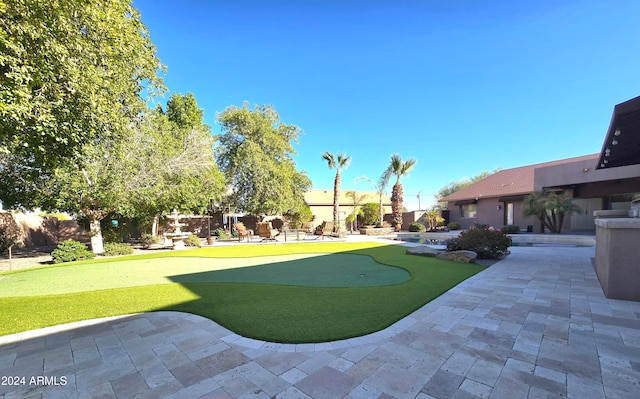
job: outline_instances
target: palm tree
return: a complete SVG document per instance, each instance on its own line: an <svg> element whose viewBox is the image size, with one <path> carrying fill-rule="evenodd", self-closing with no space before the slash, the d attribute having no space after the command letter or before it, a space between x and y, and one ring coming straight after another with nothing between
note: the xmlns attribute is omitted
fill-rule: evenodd
<svg viewBox="0 0 640 399"><path fill-rule="evenodd" d="M340 175L340 170L347 167L351 159L351 157L341 153L335 156L331 152L326 152L322 154L322 159L326 160L330 169L336 169L336 174L334 182L334 203L333 218L334 228L337 233L340 229L339 222L339 197Z"/></svg>
<svg viewBox="0 0 640 399"><path fill-rule="evenodd" d="M358 177L354 180L354 184L361 180L366 180L374 187L379 198L379 210L378 225L383 226L383 221L384 209L382 203L382 197L385 191L392 173L390 165L382 174L378 180L376 184L372 180L365 176Z"/></svg>
<svg viewBox="0 0 640 399"><path fill-rule="evenodd" d="M394 225L396 231L399 231L402 225L402 217L403 195L402 185L400 181L401 177L406 176L415 164L417 160L409 159L403 162L399 155L394 154L391 158L389 169L395 175L397 180L393 187L391 199L393 220Z"/></svg>
<svg viewBox="0 0 640 399"><path fill-rule="evenodd" d="M364 202L366 195L359 195L354 191L347 191L346 196L351 200L351 204L353 211L349 214L345 220L346 223L350 223L350 231L353 232L357 227L357 216L362 214L361 206Z"/></svg>
<svg viewBox="0 0 640 399"><path fill-rule="evenodd" d="M542 194L534 192L525 197L524 204L525 206L523 212L524 216L535 216L539 218L543 225L551 231L551 233L560 234L563 226L564 219L566 214L577 213L581 213L581 208L577 205L573 203L573 199L568 197L551 192Z"/></svg>

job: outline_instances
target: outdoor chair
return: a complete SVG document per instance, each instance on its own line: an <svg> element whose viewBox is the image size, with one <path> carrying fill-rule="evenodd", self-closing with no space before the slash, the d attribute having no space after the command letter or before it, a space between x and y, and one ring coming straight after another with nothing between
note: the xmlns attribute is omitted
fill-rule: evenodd
<svg viewBox="0 0 640 399"><path fill-rule="evenodd" d="M238 241L241 241L243 237L247 238L248 243L253 235L253 230L247 230L243 223L238 223L233 225L238 234Z"/></svg>
<svg viewBox="0 0 640 399"><path fill-rule="evenodd" d="M264 240L274 240L275 242L275 237L279 234L279 230L273 228L271 222L259 222L257 225L258 235Z"/></svg>
<svg viewBox="0 0 640 399"><path fill-rule="evenodd" d="M313 223L311 222L303 222L300 228L296 230L299 232L302 232L306 234L313 233Z"/></svg>
<svg viewBox="0 0 640 399"><path fill-rule="evenodd" d="M334 222L324 221L320 227L316 232L315 234L320 236L316 238L316 240L321 238L324 240L325 235L326 236L330 238L333 238L332 234L333 236Z"/></svg>

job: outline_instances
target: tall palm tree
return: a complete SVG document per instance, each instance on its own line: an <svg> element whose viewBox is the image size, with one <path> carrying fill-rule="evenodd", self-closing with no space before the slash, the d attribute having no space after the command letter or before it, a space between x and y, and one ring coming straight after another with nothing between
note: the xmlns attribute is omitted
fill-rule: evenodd
<svg viewBox="0 0 640 399"><path fill-rule="evenodd" d="M403 189L400 181L401 177L405 177L416 163L415 159L409 159L403 162L400 156L396 154L392 155L389 168L392 174L396 175L396 182L392 189L392 194L391 198L392 206L393 223L396 231L400 231L402 224Z"/></svg>
<svg viewBox="0 0 640 399"><path fill-rule="evenodd" d="M334 182L334 203L333 218L334 228L336 232L339 232L339 197L340 175L340 170L347 167L352 157L342 153L335 155L329 152L322 153L322 159L326 160L330 169L336 169L336 174Z"/></svg>
<svg viewBox="0 0 640 399"><path fill-rule="evenodd" d="M357 227L357 216L362 214L362 210L360 208L364 202L365 198L366 198L366 194L359 195L354 191L347 191L346 195L350 200L353 211L349 214L345 220L345 222L350 224L350 231L353 232Z"/></svg>

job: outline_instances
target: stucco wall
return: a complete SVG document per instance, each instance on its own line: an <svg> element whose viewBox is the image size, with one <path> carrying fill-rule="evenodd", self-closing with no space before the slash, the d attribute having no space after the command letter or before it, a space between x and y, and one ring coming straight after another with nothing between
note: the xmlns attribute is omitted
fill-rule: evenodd
<svg viewBox="0 0 640 399"><path fill-rule="evenodd" d="M640 301L640 261L638 252L635 248L640 240L640 219L620 218L616 219L596 219L596 250L595 267L598 278L605 294L609 298Z"/></svg>
<svg viewBox="0 0 640 399"><path fill-rule="evenodd" d="M311 205L309 206L311 210L314 217L313 222L314 227L321 225L323 221L333 221L333 205L331 204L329 205ZM353 206L345 205L341 204L339 210L341 214L340 217L340 222L342 231L347 231L350 226L345 226L345 220L348 215L353 212ZM383 214L391 213L391 206L383 206Z"/></svg>
<svg viewBox="0 0 640 399"><path fill-rule="evenodd" d="M27 247L46 246L55 245L59 242L64 240L71 239L83 242L89 242L89 235L75 220L68 220L60 221L56 218L48 217L42 217L34 214L12 213L2 213L6 215L13 217L21 231L19 239L16 246L20 248Z"/></svg>
<svg viewBox="0 0 640 399"><path fill-rule="evenodd" d="M460 218L460 206L454 204L454 202L450 202L448 205L450 212L450 217L451 221L458 223L462 229L467 229L473 227L474 223L483 224L487 224L498 230L505 225L505 203L499 201L498 197L488 198L479 199L476 205L477 214L476 218ZM523 216L523 212L524 206L523 201L516 201L514 204L514 224L519 226L523 230L530 225L534 227L533 232L541 233L540 222L534 217L527 217ZM565 226L569 226L569 219L565 219ZM499 204L500 209L496 209Z"/></svg>
<svg viewBox="0 0 640 399"><path fill-rule="evenodd" d="M541 192L544 187L550 187L565 186L579 184L608 182L609 186L608 190L603 193L594 193L590 196L608 195L617 193L611 191L625 179L631 179L629 184L633 184L633 187L640 188L640 165L636 165L605 169L596 170L597 160L585 160L564 164L539 168L535 170L534 185L534 191ZM618 193L633 192L638 190L630 191L626 188L617 192ZM600 184L591 184L590 187L598 187Z"/></svg>

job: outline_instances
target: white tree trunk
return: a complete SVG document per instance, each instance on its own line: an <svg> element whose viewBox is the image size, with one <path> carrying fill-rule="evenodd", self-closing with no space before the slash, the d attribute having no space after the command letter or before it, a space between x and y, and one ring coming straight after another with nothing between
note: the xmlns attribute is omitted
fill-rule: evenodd
<svg viewBox="0 0 640 399"><path fill-rule="evenodd" d="M158 216L154 216L153 222L152 225L152 236L155 237L158 235L158 228L159 218Z"/></svg>
<svg viewBox="0 0 640 399"><path fill-rule="evenodd" d="M94 254L100 254L104 253L103 239L101 232L100 220L90 220L90 231L91 247Z"/></svg>

